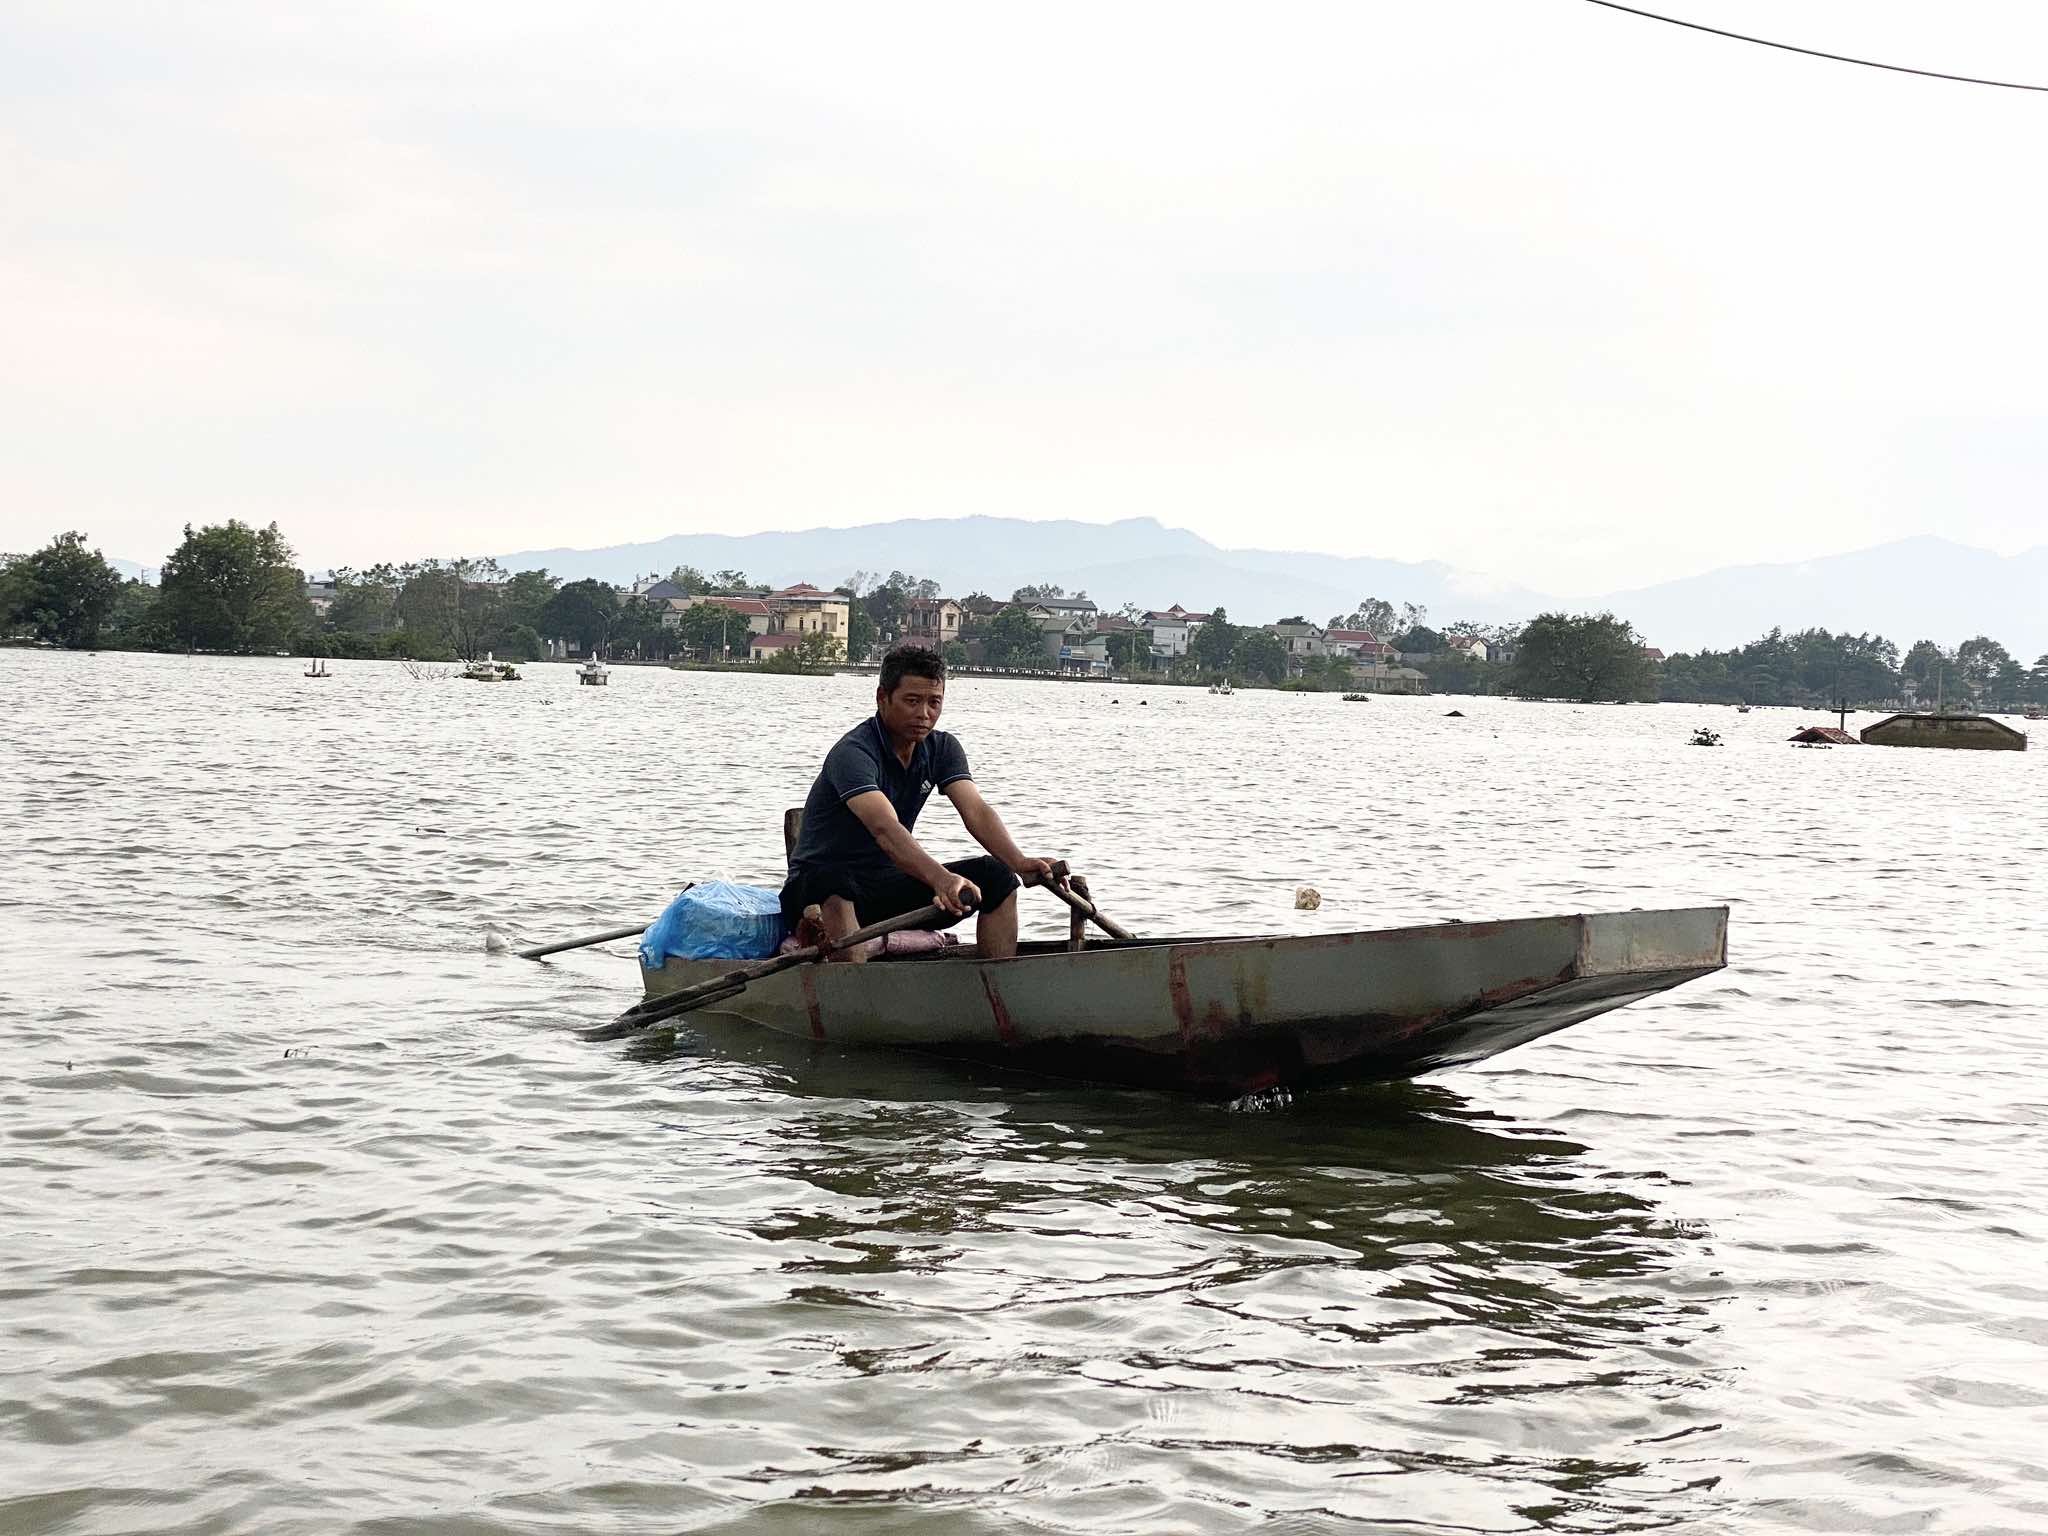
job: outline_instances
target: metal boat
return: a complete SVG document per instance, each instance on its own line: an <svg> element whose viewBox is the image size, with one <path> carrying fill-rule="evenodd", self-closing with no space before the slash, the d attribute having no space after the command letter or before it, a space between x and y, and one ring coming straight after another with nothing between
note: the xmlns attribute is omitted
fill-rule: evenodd
<svg viewBox="0 0 2048 1536"><path fill-rule="evenodd" d="M1060 1077L1232 1097L1261 1090L1410 1077L1468 1064L1717 971L1726 962L1726 907L1543 917L1292 937L1185 938L1028 944L1012 959L984 960L970 945L864 963L807 964L781 971L704 1010L817 1042L906 1048ZM641 973L650 999L701 982L744 963L673 958Z"/></svg>

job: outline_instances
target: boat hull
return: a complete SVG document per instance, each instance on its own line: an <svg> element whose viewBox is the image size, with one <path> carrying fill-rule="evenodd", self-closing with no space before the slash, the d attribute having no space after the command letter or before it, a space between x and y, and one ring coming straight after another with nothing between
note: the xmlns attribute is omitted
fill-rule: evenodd
<svg viewBox="0 0 2048 1536"><path fill-rule="evenodd" d="M984 960L968 948L876 962L798 966L755 983L709 1011L814 1042L906 1048L1061 1077L1229 1096L1271 1088L1411 1077L1468 1064L1719 970L1725 963L1726 907L1564 916L1308 936L1091 943L1084 951L1035 944L1009 960ZM646 994L652 998L707 979L739 963L672 959L658 969L642 967Z"/></svg>

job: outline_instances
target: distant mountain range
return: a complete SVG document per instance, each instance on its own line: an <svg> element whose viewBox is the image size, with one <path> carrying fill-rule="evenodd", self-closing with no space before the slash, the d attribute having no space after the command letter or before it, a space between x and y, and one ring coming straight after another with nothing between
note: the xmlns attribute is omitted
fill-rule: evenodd
<svg viewBox="0 0 2048 1536"><path fill-rule="evenodd" d="M1671 582L1589 598L1558 599L1520 587L1498 585L1443 564L1216 546L1195 534L1143 517L1102 524L972 516L748 535L689 534L605 548L525 551L498 557L509 570L544 568L565 579L592 577L620 583L687 564L706 572L737 568L759 582L834 585L859 570L930 577L952 596L981 590L1002 597L1020 585L1052 583L1088 594L1104 606L1225 608L1237 622L1264 622L1298 612L1320 622L1370 596L1424 605L1434 621L1512 622L1555 607L1577 612L1611 609L1666 652L1739 644L1775 627L1882 632L1904 647L1922 636L1949 646L1981 632L2000 640L2027 662L2048 650L2048 545L2010 558L1928 536L1810 561L1726 568Z"/></svg>
<svg viewBox="0 0 2048 1536"><path fill-rule="evenodd" d="M802 580L833 586L860 569L885 574L895 570L936 580L950 596L982 591L1002 597L1024 584L1057 584L1070 592L1085 591L1107 610L1131 601L1145 608L1227 609L1238 622L1262 622L1299 612L1321 622L1371 596L1422 604L1439 618L1516 619L1538 610L1544 600L1519 588L1493 588L1446 565L1258 550L1225 550L1186 530L1169 528L1148 517L1103 524L971 516L965 518L904 520L851 528L731 535L690 534L607 548L526 551L497 557L510 570L542 568L566 579L593 577L618 582L688 564L708 573L731 568L776 585Z"/></svg>

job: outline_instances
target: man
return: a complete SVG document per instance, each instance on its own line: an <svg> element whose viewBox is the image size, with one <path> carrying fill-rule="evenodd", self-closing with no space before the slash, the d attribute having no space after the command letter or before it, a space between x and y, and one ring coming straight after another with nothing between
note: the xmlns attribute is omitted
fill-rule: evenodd
<svg viewBox="0 0 2048 1536"><path fill-rule="evenodd" d="M977 912L976 947L988 958L1009 958L1017 951L1019 876L1052 879L1052 862L1025 856L977 788L957 739L935 728L943 706L947 668L931 649L905 644L883 657L874 716L849 732L832 748L807 798L780 903L788 929L795 933L808 906L819 906L826 934L837 940L863 926L934 903L946 914L936 927L952 926L972 906ZM951 800L967 829L989 855L941 865L911 835L920 811L934 788Z"/></svg>

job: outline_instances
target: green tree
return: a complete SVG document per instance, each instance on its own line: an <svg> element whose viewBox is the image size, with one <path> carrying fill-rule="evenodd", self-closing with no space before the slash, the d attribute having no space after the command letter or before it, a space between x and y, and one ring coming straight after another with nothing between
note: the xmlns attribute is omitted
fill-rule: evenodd
<svg viewBox="0 0 2048 1536"><path fill-rule="evenodd" d="M942 655L947 666L955 668L967 665L970 659L970 654L966 646L956 639L944 645Z"/></svg>
<svg viewBox="0 0 2048 1536"><path fill-rule="evenodd" d="M555 638L569 642L574 650L583 651L604 648L619 617L619 605L616 592L609 584L591 578L564 584L548 602L542 612L542 630Z"/></svg>
<svg viewBox="0 0 2048 1536"><path fill-rule="evenodd" d="M509 626L525 626L538 630L541 626L541 618L546 606L560 586L560 581L543 568L520 571L511 575L505 583L502 595L502 619Z"/></svg>
<svg viewBox="0 0 2048 1536"><path fill-rule="evenodd" d="M1119 671L1130 674L1150 671L1152 665L1151 640L1149 631L1140 629L1110 631L1105 640L1105 648L1112 663Z"/></svg>
<svg viewBox="0 0 2048 1536"><path fill-rule="evenodd" d="M1013 591L1011 601L1016 604L1029 605L1048 599L1063 599L1067 595L1063 587L1055 584L1032 584L1019 587Z"/></svg>
<svg viewBox="0 0 2048 1536"><path fill-rule="evenodd" d="M857 662L866 660L876 644L877 624L861 600L856 600L849 605L847 645L849 659Z"/></svg>
<svg viewBox="0 0 2048 1536"><path fill-rule="evenodd" d="M1409 628L1391 643L1396 652L1421 654L1432 654L1446 649L1446 641L1439 632L1419 624Z"/></svg>
<svg viewBox="0 0 2048 1536"><path fill-rule="evenodd" d="M684 596L694 596L709 592L712 580L694 566L682 564L674 568L667 579L677 587Z"/></svg>
<svg viewBox="0 0 2048 1536"><path fill-rule="evenodd" d="M1518 657L1509 677L1509 690L1523 697L1568 698L1588 703L1603 701L1625 702L1653 695L1654 672L1631 625L1609 613L1573 616L1546 612L1525 626L1518 640Z"/></svg>
<svg viewBox="0 0 2048 1536"><path fill-rule="evenodd" d="M663 623L663 608L641 596L633 595L623 600L609 638L612 648L629 648L640 658L666 657L670 636Z"/></svg>
<svg viewBox="0 0 2048 1536"><path fill-rule="evenodd" d="M1327 627L1362 631L1382 640L1389 639L1400 627L1399 615L1391 603L1377 598L1364 599L1348 614L1333 615Z"/></svg>
<svg viewBox="0 0 2048 1536"><path fill-rule="evenodd" d="M1046 664L1043 633L1022 607L1011 606L1004 609L990 622L984 643L985 654L992 664L1007 666L1038 666Z"/></svg>
<svg viewBox="0 0 2048 1536"><path fill-rule="evenodd" d="M367 635L387 633L399 627L397 600L403 581L391 563L382 563L360 572L347 567L337 568L331 576L336 595L326 615L328 627L336 631Z"/></svg>
<svg viewBox="0 0 2048 1536"><path fill-rule="evenodd" d="M158 614L158 588L137 579L131 578L124 581L106 622L107 643L125 648L158 648L169 641Z"/></svg>
<svg viewBox="0 0 2048 1536"><path fill-rule="evenodd" d="M28 628L37 640L74 649L91 649L98 644L100 631L112 612L122 589L122 578L98 551L87 549L83 532L60 533L49 545L29 555L7 559L0 626Z"/></svg>
<svg viewBox="0 0 2048 1536"><path fill-rule="evenodd" d="M1229 670L1241 631L1228 620L1226 610L1219 606L1212 613L1209 619L1196 630L1189 643L1188 656L1196 667L1204 672L1220 675Z"/></svg>
<svg viewBox="0 0 2048 1536"><path fill-rule="evenodd" d="M1973 698L1984 699L1996 693L1996 678L2014 660L2003 645L1982 634L1961 643L1955 654L1956 669Z"/></svg>
<svg viewBox="0 0 2048 1536"><path fill-rule="evenodd" d="M715 573L711 579L713 592L720 594L732 594L750 590L750 584L745 573L739 569L728 568Z"/></svg>
<svg viewBox="0 0 2048 1536"><path fill-rule="evenodd" d="M165 560L160 583L159 609L172 636L188 647L241 654L278 649L290 641L310 616L302 573L295 567L295 556L274 522L259 530L232 518L226 524L184 529L183 543Z"/></svg>
<svg viewBox="0 0 2048 1536"><path fill-rule="evenodd" d="M1286 681L1288 669L1288 651L1279 637L1262 628L1247 628L1239 631L1231 654L1230 665L1238 677L1245 679L1262 679L1276 687Z"/></svg>
<svg viewBox="0 0 2048 1536"><path fill-rule="evenodd" d="M747 620L718 604L698 603L679 614L674 634L676 641L693 652L700 660L715 661L728 659L730 654L745 659L751 634Z"/></svg>

